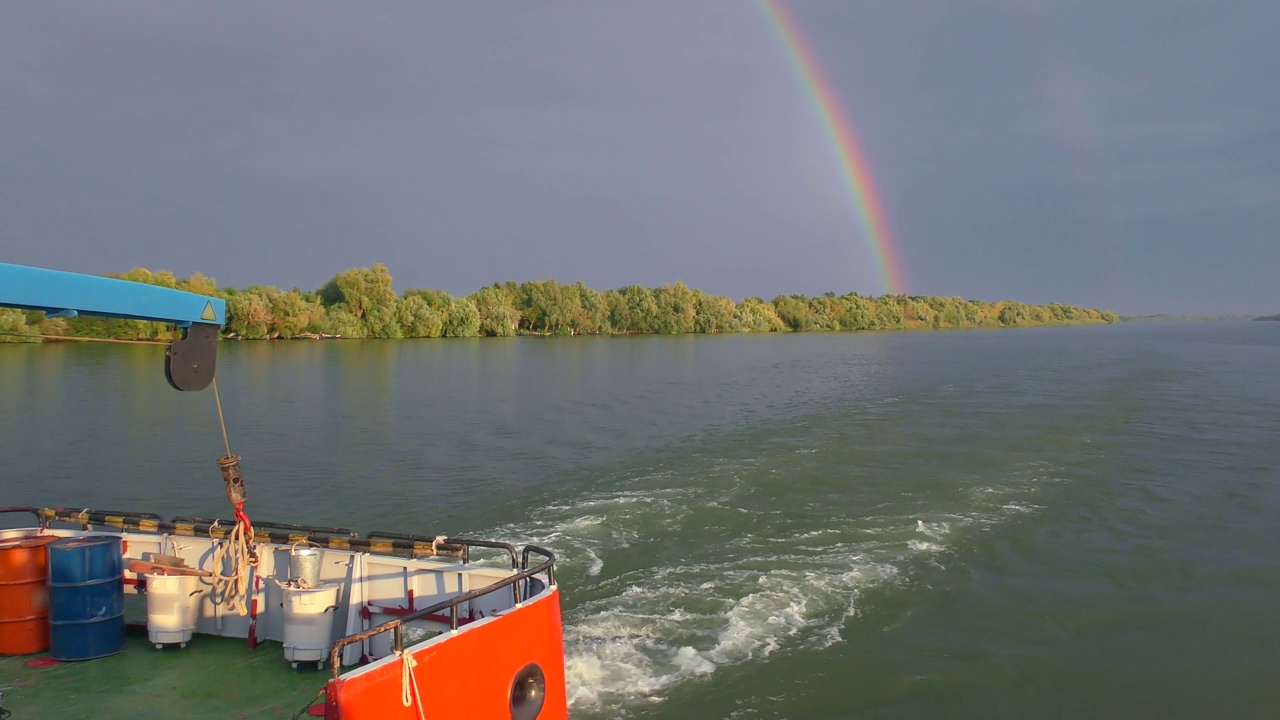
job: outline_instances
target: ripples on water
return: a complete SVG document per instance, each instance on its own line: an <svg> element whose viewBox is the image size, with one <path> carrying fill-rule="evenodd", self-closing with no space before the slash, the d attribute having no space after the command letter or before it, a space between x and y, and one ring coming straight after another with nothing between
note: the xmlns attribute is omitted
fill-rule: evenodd
<svg viewBox="0 0 1280 720"><path fill-rule="evenodd" d="M1258 613L1278 590L1279 565L1259 551L1278 538L1266 529L1279 509L1280 337L1254 325L1076 328L1025 331L746 337L478 341L231 346L220 363L223 390L255 506L262 515L361 528L480 535L549 546L560 555L570 700L575 717L838 717L877 710L908 716L1016 716L1120 706L1088 704L1115 677L1131 677L1132 698L1152 699L1229 671L1243 707L1267 686L1248 682L1257 655L1230 637L1280 637L1273 623L1227 627L1207 638L1182 629ZM11 472L44 480L12 490L11 503L129 504L169 514L218 512L220 486L208 460L221 452L200 398L172 398L149 355L76 348L31 348L0 354L7 414L0 431ZM1178 678L1178 689L1132 674L1132 666L1181 661L1158 677ZM105 382L123 369L143 391Z"/></svg>
<svg viewBox="0 0 1280 720"><path fill-rule="evenodd" d="M858 614L863 593L873 588L907 585L921 568L945 566L948 547L985 527L1036 512L1036 485L1052 479L1051 467L1011 468L998 477L974 478L948 503L925 494L877 487L850 491L850 497L875 503L839 503L827 493L816 496L805 491L801 478L850 473L837 447L758 457L688 459L683 467L605 479L608 490L588 492L568 502L541 507L529 520L498 529L501 536L529 538L560 553L563 581L576 592L566 619L567 668L574 711L610 716L657 701L678 684L785 650L819 650L842 641L841 629Z"/></svg>
<svg viewBox="0 0 1280 720"><path fill-rule="evenodd" d="M974 442L974 416L993 413L981 426L1014 436L1026 418L992 402L992 394L1035 410L1052 399L1053 388L1034 388L1041 376L997 378L977 374L966 382L984 385L982 394L954 384L924 392L882 381L887 369L879 358L860 354L841 362L776 364L771 379L790 383L766 420L727 429L708 442L662 454L664 463L604 476L571 497L552 496L527 519L498 529L501 536L530 538L559 552L566 585L575 589L566 618L567 665L572 707L578 715L614 717L661 702L674 687L784 652L817 652L842 641L842 630L858 615L865 592L908 587L916 576L945 568L949 548L990 526L1035 513L1038 485L1058 479L1055 467L1021 444L991 452L989 438ZM927 379L938 369L925 365L920 371Z"/></svg>
<svg viewBox="0 0 1280 720"><path fill-rule="evenodd" d="M615 715L632 704L659 701L673 685L731 666L766 657L782 649L821 649L841 641L841 628L858 613L861 594L871 588L908 582L914 563L942 564L948 544L958 535L1032 511L1036 472L1029 470L997 487L974 486L969 501L947 511L925 498L895 502L891 514L843 514L815 508L761 507L753 496L763 484L778 484L776 473L788 469L785 463L737 460L705 467L616 479L609 484L629 488L589 494L572 504L550 505L536 512L530 521L499 530L505 536L529 537L560 552L565 580L580 594L566 620L567 665L573 709Z"/></svg>

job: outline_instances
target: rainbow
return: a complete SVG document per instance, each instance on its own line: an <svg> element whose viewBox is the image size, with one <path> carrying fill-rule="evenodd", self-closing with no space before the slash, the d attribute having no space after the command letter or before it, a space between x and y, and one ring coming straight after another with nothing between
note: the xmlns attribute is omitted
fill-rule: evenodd
<svg viewBox="0 0 1280 720"><path fill-rule="evenodd" d="M889 230L884 210L873 181L869 166L859 146L852 124L842 109L835 91L819 65L812 47L806 43L796 22L781 0L758 0L758 5L784 50L818 117L836 157L847 192L854 205L879 272L890 294L905 294L905 284L900 263Z"/></svg>

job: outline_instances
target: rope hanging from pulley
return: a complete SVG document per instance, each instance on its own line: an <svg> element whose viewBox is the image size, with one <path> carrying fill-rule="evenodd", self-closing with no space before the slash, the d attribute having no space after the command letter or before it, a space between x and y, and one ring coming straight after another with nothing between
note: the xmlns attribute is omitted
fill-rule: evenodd
<svg viewBox="0 0 1280 720"><path fill-rule="evenodd" d="M221 594L221 603L243 616L248 613L246 599L249 589L250 570L258 561L253 545L254 532L249 518L243 509L247 494L240 468L241 458L231 452L225 421L215 378L212 385L226 455L216 461L222 474L228 498L234 508L235 524L228 536L219 544L213 559L213 581L215 588ZM222 571L228 559L232 568L231 574L223 576Z"/></svg>
<svg viewBox="0 0 1280 720"><path fill-rule="evenodd" d="M244 510L247 494L240 468L241 458L231 452L224 416L215 378L210 378L226 455L216 461L224 480L227 496L234 509L235 524L228 536L218 544L213 560L212 580L216 590L221 596L221 603L243 616L248 613L246 600L248 593L251 568L257 565L258 559L253 545L254 531L250 520ZM79 342L102 342L122 344L145 344L170 346L170 342L155 340L129 340L113 338L94 338L0 331L0 335L37 339ZM229 560L232 570L228 576L221 572ZM210 537L217 526L216 521L210 529Z"/></svg>

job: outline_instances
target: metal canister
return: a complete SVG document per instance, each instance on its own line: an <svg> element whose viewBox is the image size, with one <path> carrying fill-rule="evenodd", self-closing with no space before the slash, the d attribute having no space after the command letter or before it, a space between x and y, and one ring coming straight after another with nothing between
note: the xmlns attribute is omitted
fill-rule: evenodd
<svg viewBox="0 0 1280 720"><path fill-rule="evenodd" d="M290 579L303 582L307 586L317 588L320 584L321 549L309 543L299 543L292 545L290 553Z"/></svg>
<svg viewBox="0 0 1280 720"><path fill-rule="evenodd" d="M47 572L47 544L59 539L55 536L24 536L0 540L0 655L24 655L44 652L49 646Z"/></svg>
<svg viewBox="0 0 1280 720"><path fill-rule="evenodd" d="M122 537L110 535L87 535L79 537L64 538L48 544L48 565L47 570L49 603L50 657L61 661L87 660L122 652L125 638Z"/></svg>

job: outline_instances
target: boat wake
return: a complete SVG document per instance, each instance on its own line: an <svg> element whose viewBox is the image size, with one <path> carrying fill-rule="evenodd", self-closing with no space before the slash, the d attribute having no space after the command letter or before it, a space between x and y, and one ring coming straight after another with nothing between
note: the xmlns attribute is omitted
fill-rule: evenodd
<svg viewBox="0 0 1280 720"><path fill-rule="evenodd" d="M839 512L813 498L772 496L789 491L774 472L756 461L725 461L697 471L639 471L629 477L606 478L606 488L589 492L568 503L543 506L525 524L498 529L499 535L552 548L558 555L559 576L564 587L566 666L569 701L576 717L621 717L664 700L678 686L730 667L787 652L816 651L842 641L841 630L858 614L868 590L910 584L915 568L938 566L970 530L1036 511L1027 500L1044 472L1034 468L1020 470L997 486L969 487L961 507L941 508L897 498L864 515Z"/></svg>

